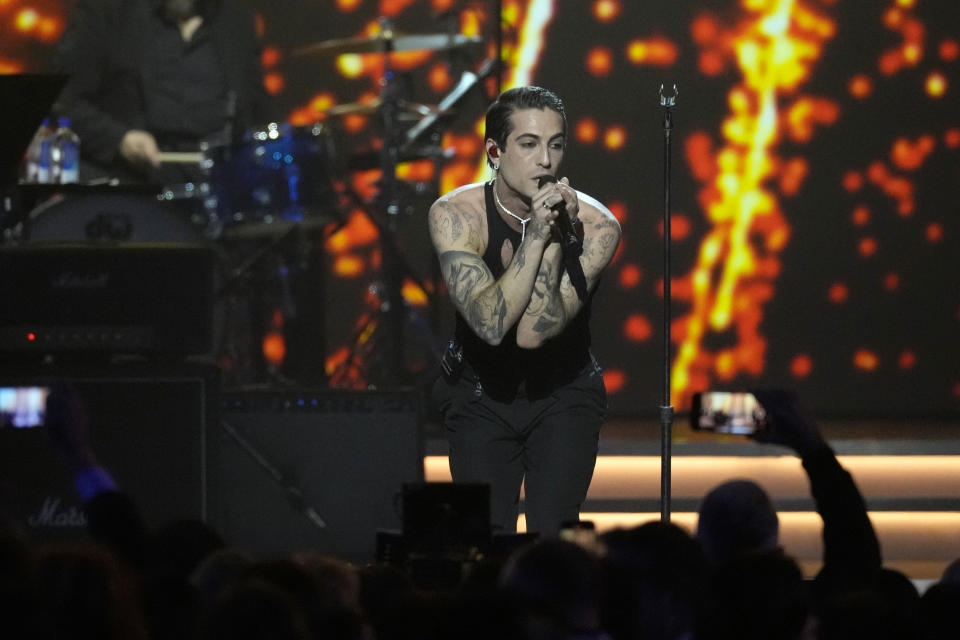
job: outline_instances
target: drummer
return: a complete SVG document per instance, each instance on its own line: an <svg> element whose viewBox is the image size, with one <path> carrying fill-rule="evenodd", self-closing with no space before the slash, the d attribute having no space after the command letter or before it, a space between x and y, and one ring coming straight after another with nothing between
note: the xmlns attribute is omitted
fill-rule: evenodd
<svg viewBox="0 0 960 640"><path fill-rule="evenodd" d="M238 132L275 119L276 114L263 87L259 40L255 30L253 11L242 2L222 0L77 0L59 50L62 70L70 76L56 108L59 114L71 117L72 127L81 138L81 182L117 178L122 182L177 183L199 179L200 167L194 162L166 162L175 157L163 152L197 152L202 141L224 145Z"/></svg>

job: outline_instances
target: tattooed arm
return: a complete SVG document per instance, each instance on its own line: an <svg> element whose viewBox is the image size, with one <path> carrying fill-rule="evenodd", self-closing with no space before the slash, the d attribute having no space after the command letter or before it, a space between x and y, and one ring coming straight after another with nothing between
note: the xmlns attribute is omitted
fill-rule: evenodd
<svg viewBox="0 0 960 640"><path fill-rule="evenodd" d="M519 346L526 348L537 348L547 340L559 334L579 312L583 304L580 300L570 279L563 266L562 251L555 242L547 249L541 262L530 300L518 325L517 340ZM604 268L609 264L615 252L621 236L621 230L618 222L606 207L589 196L576 192L579 204L579 217L584 226L583 252L580 258L589 291L594 289Z"/></svg>
<svg viewBox="0 0 960 640"><path fill-rule="evenodd" d="M476 334L488 344L498 345L511 327L517 323L530 300L541 259L549 237L549 227L545 221L534 219L528 226L526 237L504 274L496 280L482 259L485 216L483 205L483 186L479 185L456 191L435 202L429 213L429 225L432 243L439 257L441 269L452 302Z"/></svg>

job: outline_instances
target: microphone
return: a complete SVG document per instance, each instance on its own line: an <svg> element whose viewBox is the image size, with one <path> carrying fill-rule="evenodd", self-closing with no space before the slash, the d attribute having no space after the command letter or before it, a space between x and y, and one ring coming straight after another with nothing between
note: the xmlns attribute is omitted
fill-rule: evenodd
<svg viewBox="0 0 960 640"><path fill-rule="evenodd" d="M572 222L566 209L565 202L562 200L551 208L557 212L556 225L560 235L560 241L564 254L579 257L582 252L582 246L581 241L576 233ZM549 183L557 183L556 177L552 175L541 175L538 180L538 190Z"/></svg>

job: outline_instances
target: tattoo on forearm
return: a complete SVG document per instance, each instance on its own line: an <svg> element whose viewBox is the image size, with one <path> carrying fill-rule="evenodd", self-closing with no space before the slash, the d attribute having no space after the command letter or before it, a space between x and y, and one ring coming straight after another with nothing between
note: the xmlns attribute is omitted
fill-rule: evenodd
<svg viewBox="0 0 960 640"><path fill-rule="evenodd" d="M551 233L551 227L547 224L538 224L534 223L529 225L527 232L527 237L535 237L539 239L546 239Z"/></svg>
<svg viewBox="0 0 960 640"><path fill-rule="evenodd" d="M467 312L470 323L480 337L485 338L503 337L506 312L506 303L502 290L496 286L493 301L487 300L478 300L468 307Z"/></svg>
<svg viewBox="0 0 960 640"><path fill-rule="evenodd" d="M555 290L550 290L547 295L545 308L538 318L534 325L533 330L539 333L545 333L562 324L564 320L564 310L561 298Z"/></svg>
<svg viewBox="0 0 960 640"><path fill-rule="evenodd" d="M533 327L533 331L540 333L546 333L553 329L559 322L555 319L542 316L537 319L537 320Z"/></svg>
<svg viewBox="0 0 960 640"><path fill-rule="evenodd" d="M516 267L516 275L519 275L526 262L526 254L528 250L528 245L521 243L517 248L514 253L512 265Z"/></svg>
<svg viewBox="0 0 960 640"><path fill-rule="evenodd" d="M525 313L529 315L536 315L540 314L548 307L549 299L548 299L550 287L550 269L548 265L541 265L541 269L538 273L534 285L533 291Z"/></svg>
<svg viewBox="0 0 960 640"><path fill-rule="evenodd" d="M492 291L480 298L471 299L472 294L478 289L484 287L492 278L481 257L472 253L461 251L447 251L440 255L441 269L445 276L450 296L479 336L483 338L502 337L507 309L506 300L499 286L494 287Z"/></svg>
<svg viewBox="0 0 960 640"><path fill-rule="evenodd" d="M476 288L486 283L490 277L480 257L468 252L458 251L447 251L440 256L441 270L445 277L451 297L460 308L465 308L470 295Z"/></svg>
<svg viewBox="0 0 960 640"><path fill-rule="evenodd" d="M538 317L532 329L539 333L549 332L555 327L563 322L564 308L557 284L553 265L546 262L542 263L536 279L533 292L525 313L530 316Z"/></svg>

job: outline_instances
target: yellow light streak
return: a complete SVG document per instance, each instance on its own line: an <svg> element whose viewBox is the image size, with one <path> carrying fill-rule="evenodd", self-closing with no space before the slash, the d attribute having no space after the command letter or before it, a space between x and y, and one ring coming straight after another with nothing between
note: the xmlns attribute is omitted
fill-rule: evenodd
<svg viewBox="0 0 960 640"><path fill-rule="evenodd" d="M503 90L531 84L544 47L546 30L555 15L556 7L556 0L532 0L527 4L526 12L521 14L518 6L511 4L504 7L503 20L512 23L522 21L519 30L519 40L514 47L505 47L509 53L505 66L509 70L506 77L502 79L501 86ZM480 160L474 181L479 182L487 178L489 169L486 165L485 155ZM479 132L483 132L484 119L480 117L476 127Z"/></svg>
<svg viewBox="0 0 960 640"><path fill-rule="evenodd" d="M743 0L740 6L754 15L741 27L731 44L743 80L728 93L729 115L720 126L726 145L716 153L717 174L712 187L717 194L705 212L713 227L707 234L692 272L693 298L689 317L700 321L691 323L678 348L671 379L673 405L684 406L691 392L718 374L730 379L742 370L758 369L756 359L762 360L766 343L756 332L765 298L741 292L745 287L758 281L757 266L760 250L774 255L784 247L790 231L780 211L778 198L768 185L777 170L774 153L787 117L778 102L793 94L809 76L812 65L819 59L824 41L835 33L834 23L803 5L801 0ZM707 329L723 333L736 322L741 342L719 362L717 355L705 352L701 345ZM772 215L773 221L756 247L750 239L756 217Z"/></svg>

